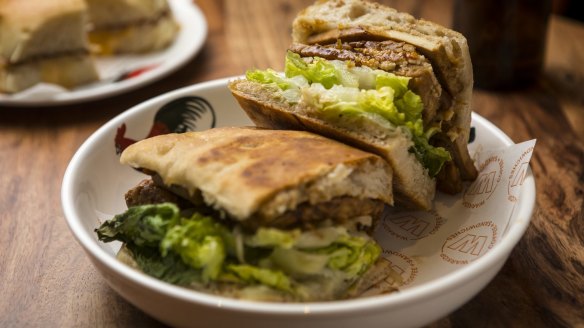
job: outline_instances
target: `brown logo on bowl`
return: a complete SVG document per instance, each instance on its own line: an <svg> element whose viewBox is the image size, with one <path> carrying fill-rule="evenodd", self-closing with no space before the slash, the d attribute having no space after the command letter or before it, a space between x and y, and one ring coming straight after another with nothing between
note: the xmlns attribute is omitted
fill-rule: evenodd
<svg viewBox="0 0 584 328"><path fill-rule="evenodd" d="M455 233L449 236L443 244L440 256L443 260L452 264L461 265L467 264L479 258L491 249L497 243L497 227L495 223L490 221L484 221L462 228Z"/></svg>
<svg viewBox="0 0 584 328"><path fill-rule="evenodd" d="M513 202L517 202L521 188L525 179L529 165L530 154L533 152L534 147L530 147L525 150L517 160L513 166L509 175L508 188L508 197L509 201Z"/></svg>
<svg viewBox="0 0 584 328"><path fill-rule="evenodd" d="M468 208L477 208L483 206L485 203L491 196L494 192L500 181L503 173L504 161L497 156L491 156L479 165L479 175L475 181L466 189L463 195L463 205Z"/></svg>
<svg viewBox="0 0 584 328"><path fill-rule="evenodd" d="M395 251L389 250L383 250L383 258L390 263L390 267L395 275L399 276L394 280L402 280L397 282L401 286L405 286L410 284L414 281L418 274L418 269L414 260L407 256L401 253Z"/></svg>
<svg viewBox="0 0 584 328"><path fill-rule="evenodd" d="M422 239L436 232L444 223L444 219L438 215L436 211L433 210L428 212L407 212L393 213L383 218L382 225L383 230L395 237L404 240L417 240Z"/></svg>

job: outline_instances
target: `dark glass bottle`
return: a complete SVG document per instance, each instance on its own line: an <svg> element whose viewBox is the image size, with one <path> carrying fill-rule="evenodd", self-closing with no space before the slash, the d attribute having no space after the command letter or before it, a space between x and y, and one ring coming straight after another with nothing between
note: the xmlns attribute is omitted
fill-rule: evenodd
<svg viewBox="0 0 584 328"><path fill-rule="evenodd" d="M455 0L454 5L453 28L467 37L473 66L475 86L479 88L490 89L504 89L519 88L527 85L534 81L543 68L548 22L551 11L551 0Z"/></svg>

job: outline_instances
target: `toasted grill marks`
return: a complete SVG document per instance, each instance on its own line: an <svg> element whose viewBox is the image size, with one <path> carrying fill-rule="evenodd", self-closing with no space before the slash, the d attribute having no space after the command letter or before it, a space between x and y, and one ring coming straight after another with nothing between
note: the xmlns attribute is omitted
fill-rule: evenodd
<svg viewBox="0 0 584 328"><path fill-rule="evenodd" d="M212 148L204 155L198 159L200 165L207 163L213 165L224 164L226 169L235 169L239 171L239 180L243 186L251 186L269 188L281 188L282 176L299 176L311 168L320 167L324 170L335 163L348 163L362 159L366 154L349 147L339 147L334 159L330 157L330 140L310 137L288 138L285 134L274 135L269 142L262 141L254 137L242 136L235 138L232 142L221 144ZM240 158L233 155L246 152L247 162L239 162Z"/></svg>
<svg viewBox="0 0 584 328"><path fill-rule="evenodd" d="M359 66L365 66L375 69L380 69L401 76L411 77L409 87L420 96L424 105L423 119L425 124L431 122L435 117L443 96L442 89L433 71L431 64L424 56L417 52L415 47L404 42L386 41L347 41L340 43L324 45L316 45L293 44L290 49L304 57L312 57L316 56L330 60L337 60L350 61Z"/></svg>
<svg viewBox="0 0 584 328"><path fill-rule="evenodd" d="M255 230L260 227L272 227L284 229L293 228L311 229L317 226L325 220L329 220L335 223L345 223L357 217L364 216L370 216L375 219L381 216L385 204L381 201L367 198L361 199L353 197L344 196L334 198L328 201L315 204L307 202L298 205L296 209L290 210L275 218L271 218L260 215L254 215L247 220L241 222L242 226L251 230ZM128 207L151 204L158 204L168 202L174 203L182 209L194 208L199 212L220 217L217 211L203 205L196 205L160 186L151 179L146 179L125 193L125 199Z"/></svg>

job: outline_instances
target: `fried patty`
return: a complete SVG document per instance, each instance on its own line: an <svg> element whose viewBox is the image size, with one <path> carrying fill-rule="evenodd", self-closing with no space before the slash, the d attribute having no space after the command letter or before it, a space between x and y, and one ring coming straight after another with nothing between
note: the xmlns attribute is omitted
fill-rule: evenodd
<svg viewBox="0 0 584 328"><path fill-rule="evenodd" d="M255 230L260 227L271 227L284 229L295 228L309 229L314 228L324 221L329 220L335 223L345 223L357 217L370 216L375 219L383 213L384 203L378 200L364 198L346 197L336 197L328 201L316 204L302 203L293 210L286 211L276 218L267 218L257 215L252 216L248 220L240 221L241 225L246 229ZM152 179L145 179L125 194L126 203L128 207L169 202L177 204L183 211L195 207L193 203L156 184ZM197 210L207 214L215 211L209 208L196 207Z"/></svg>

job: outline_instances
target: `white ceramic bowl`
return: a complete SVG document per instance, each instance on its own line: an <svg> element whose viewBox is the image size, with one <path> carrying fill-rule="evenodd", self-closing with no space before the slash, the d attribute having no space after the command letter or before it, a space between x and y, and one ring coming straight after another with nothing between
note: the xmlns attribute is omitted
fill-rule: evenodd
<svg viewBox="0 0 584 328"><path fill-rule="evenodd" d="M206 129L212 126L251 125L250 121L236 103L226 86L229 79L222 79L188 87L159 96L132 108L117 116L94 133L80 148L71 160L64 177L62 188L62 204L67 222L73 234L110 286L128 301L160 321L176 326L243 327L403 327L424 325L440 318L455 310L479 292L498 272L523 234L529 223L535 201L535 182L528 168L520 189L521 196L507 216L494 215L486 221L474 222L468 218L478 210L472 209L469 216L460 217L452 206L461 202L462 196L453 197L439 196L435 212L399 214L384 219L375 236L385 249L384 256L402 275L406 284L398 293L359 299L320 303L294 304L260 303L237 300L200 293L165 283L138 272L119 262L115 257L120 243L105 244L97 240L94 230L100 223L125 210L123 193L144 177L140 173L119 164L114 145L118 128L126 124L125 138L138 140L147 136L156 114L161 107L175 99L193 96L188 105L199 113L195 129ZM514 144L505 134L482 117L472 114L477 139L470 145L473 150L502 148ZM455 245L453 238L473 229L482 229L485 236L492 234L489 240L474 239L474 244L465 244L466 248ZM466 251L466 258L455 258L457 251ZM417 215L418 225L406 220ZM487 205L483 210L495 210Z"/></svg>

